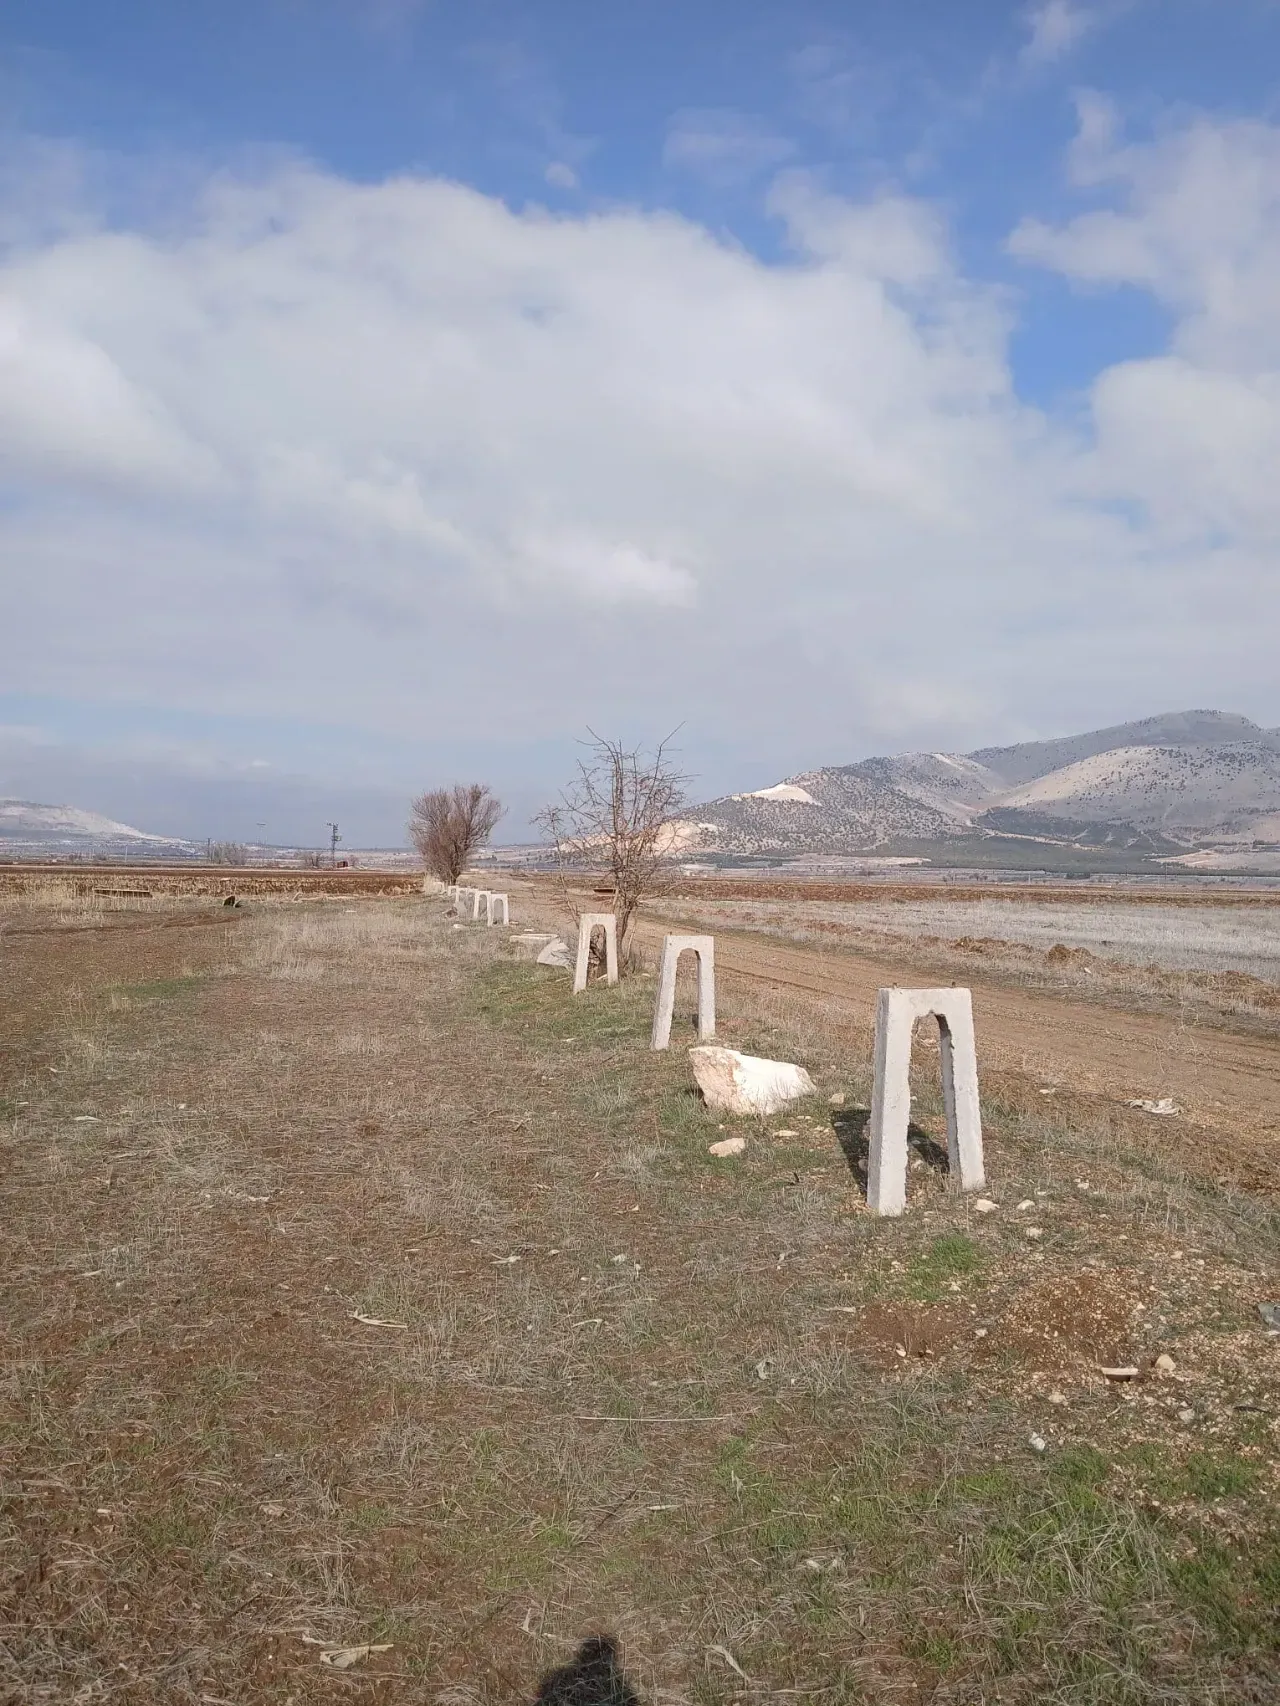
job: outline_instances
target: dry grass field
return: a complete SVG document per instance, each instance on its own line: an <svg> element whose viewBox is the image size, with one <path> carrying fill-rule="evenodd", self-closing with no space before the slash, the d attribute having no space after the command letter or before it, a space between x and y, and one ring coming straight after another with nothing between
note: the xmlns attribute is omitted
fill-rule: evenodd
<svg viewBox="0 0 1280 1706"><path fill-rule="evenodd" d="M1097 1097L1041 1094L1025 1072L985 1074L990 1213L948 1184L933 1055L921 1047L909 1213L898 1223L871 1221L862 1204L869 1060L840 1002L726 975L721 1001L724 1040L808 1064L820 1095L765 1123L716 1120L694 1094L683 1048L649 1054L650 977L571 998L566 976L514 959L505 932L453 928L438 900L263 895L229 911L212 898L13 896L0 916L0 1127L4 1140L4 1367L0 1403L0 1698L18 1703L412 1701L469 1706L530 1698L535 1676L596 1627L618 1633L633 1680L655 1702L1142 1703L1272 1702L1280 1693L1280 1348L1256 1308L1280 1295L1275 1197L1213 1184L1178 1121L1156 1134ZM750 1141L740 1160L714 1162L706 1146L737 1122Z"/></svg>

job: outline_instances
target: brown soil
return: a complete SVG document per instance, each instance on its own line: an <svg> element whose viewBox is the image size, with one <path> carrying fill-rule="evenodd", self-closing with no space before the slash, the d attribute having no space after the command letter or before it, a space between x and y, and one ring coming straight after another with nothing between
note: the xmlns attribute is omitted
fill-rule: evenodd
<svg viewBox="0 0 1280 1706"><path fill-rule="evenodd" d="M933 902L1011 900L1023 903L1098 905L1102 904L1247 907L1276 905L1277 890L1217 887L1173 888L1084 883L1058 887L1047 884L992 881L988 883L966 884L930 881L872 883L710 877L681 880L670 898L693 902L716 899L843 902L928 901Z"/></svg>
<svg viewBox="0 0 1280 1706"><path fill-rule="evenodd" d="M356 907L264 905L235 918L123 916L105 929L24 928L6 943L0 1002L0 1698L17 1706L299 1706L334 1701L491 1706L531 1697L534 1677L593 1627L617 1629L645 1697L725 1706L748 1695L724 1653L753 1679L750 1698L1110 1704L1109 1677L1156 1674L1162 1706L1261 1700L1276 1681L1274 1612L1263 1596L1273 1510L1277 1365L1255 1309L1279 1282L1265 1219L1098 1156L1090 1189L1076 1188L1079 1147L1109 1132L1080 1123L1070 1155L1016 1111L1015 1079L1036 1116L1035 1084L1014 1072L988 1127L988 1161L1001 1212L984 1216L922 1163L902 1222L869 1220L828 1098L866 1068L865 1023L841 1030L839 1057L812 1060L822 1096L773 1134L751 1121L741 1162L709 1161L718 1124L691 1093L683 1051L647 1051L648 982L570 998L564 976L504 962L499 931L454 931L435 907L369 899ZM726 938L725 1016L745 1049L795 1048L740 996L827 975L823 955L754 962L741 938ZM1105 1502L1122 1468L1141 1497L1190 1465L1198 1476L1176 1530ZM1130 1345L1176 1350L1175 1379L1117 1394L1094 1361ZM1208 1607L1168 1572L1169 1545L1208 1545L1226 1546ZM320 1662L321 1647L385 1643L345 1673ZM1064 1498L1080 1452L1093 1452L1088 1506ZM1049 1369L1071 1406L1049 1410L1035 1383ZM1043 1237L1031 1243L1015 1203L1034 1194ZM1115 1620L1116 1580L1135 1609L1132 1632Z"/></svg>
<svg viewBox="0 0 1280 1706"><path fill-rule="evenodd" d="M40 895L56 885L77 898L96 900L221 897L231 893L250 896L323 897L415 894L421 891L421 876L411 873L346 869L311 870L258 867L242 868L198 865L158 867L108 865L104 866L0 863L0 900Z"/></svg>

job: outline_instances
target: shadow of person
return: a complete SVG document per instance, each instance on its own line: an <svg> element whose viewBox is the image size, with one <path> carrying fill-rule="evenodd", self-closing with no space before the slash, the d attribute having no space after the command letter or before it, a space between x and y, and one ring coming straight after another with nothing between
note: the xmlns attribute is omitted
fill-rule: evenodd
<svg viewBox="0 0 1280 1706"><path fill-rule="evenodd" d="M832 1123L837 1141L852 1175L865 1193L868 1182L868 1174L870 1109L833 1110ZM941 1173L949 1173L949 1159L945 1146L940 1145L913 1121L908 1127L908 1150L923 1159L927 1166Z"/></svg>
<svg viewBox="0 0 1280 1706"><path fill-rule="evenodd" d="M541 1679L534 1706L641 1706L641 1702L620 1668L617 1644L609 1635L597 1635L584 1640L574 1658L566 1665L550 1671Z"/></svg>

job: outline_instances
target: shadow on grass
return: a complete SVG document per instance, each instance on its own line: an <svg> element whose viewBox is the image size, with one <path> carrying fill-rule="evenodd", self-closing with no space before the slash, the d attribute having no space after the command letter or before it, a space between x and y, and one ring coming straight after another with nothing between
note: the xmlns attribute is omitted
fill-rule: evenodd
<svg viewBox="0 0 1280 1706"><path fill-rule="evenodd" d="M867 1189L868 1175L870 1109L857 1108L832 1112L832 1123L838 1144L853 1177L863 1191ZM949 1173L949 1158L945 1147L940 1145L913 1121L908 1128L908 1148L931 1168L942 1174Z"/></svg>

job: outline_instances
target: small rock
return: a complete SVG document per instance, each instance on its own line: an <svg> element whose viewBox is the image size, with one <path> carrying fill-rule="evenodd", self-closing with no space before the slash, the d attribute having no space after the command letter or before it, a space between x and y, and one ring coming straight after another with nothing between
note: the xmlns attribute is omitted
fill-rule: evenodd
<svg viewBox="0 0 1280 1706"><path fill-rule="evenodd" d="M1017 1204L1017 1212L1023 1212L1033 1209L1036 1205L1033 1199L1024 1199Z"/></svg>
<svg viewBox="0 0 1280 1706"><path fill-rule="evenodd" d="M772 1135L776 1138L794 1138L799 1135L796 1130L783 1128L775 1131Z"/></svg>
<svg viewBox="0 0 1280 1706"><path fill-rule="evenodd" d="M982 1214L986 1214L994 1211L998 1209L999 1205L992 1200L984 1197L976 1199L974 1206L975 1211Z"/></svg>
<svg viewBox="0 0 1280 1706"><path fill-rule="evenodd" d="M1160 1374L1168 1374L1173 1372L1176 1367L1175 1359L1167 1353L1162 1353L1155 1360L1154 1367Z"/></svg>
<svg viewBox="0 0 1280 1706"><path fill-rule="evenodd" d="M1060 1390L1055 1390L1048 1395L1048 1402L1055 1406L1061 1407L1067 1405L1068 1401L1065 1395Z"/></svg>
<svg viewBox="0 0 1280 1706"><path fill-rule="evenodd" d="M1130 1380L1138 1378L1141 1370L1135 1365L1119 1365L1109 1367L1101 1365L1099 1370L1106 1378L1114 1380Z"/></svg>
<svg viewBox="0 0 1280 1706"><path fill-rule="evenodd" d="M1265 1325L1273 1332L1280 1332L1280 1302L1262 1302L1257 1305L1258 1312Z"/></svg>
<svg viewBox="0 0 1280 1706"><path fill-rule="evenodd" d="M829 1098L829 1106L838 1107L843 1105L846 1099L844 1093L834 1093Z"/></svg>
<svg viewBox="0 0 1280 1706"><path fill-rule="evenodd" d="M768 1379L774 1371L776 1365L773 1358L762 1358L755 1366L755 1372L758 1378L762 1380Z"/></svg>
<svg viewBox="0 0 1280 1706"><path fill-rule="evenodd" d="M1196 1414L1194 1410L1189 1408L1185 1408L1178 1411L1178 1420L1185 1424L1195 1421Z"/></svg>
<svg viewBox="0 0 1280 1706"><path fill-rule="evenodd" d="M272 1520L282 1518L287 1514L285 1506L274 1502L267 1502L260 1506L261 1513Z"/></svg>
<svg viewBox="0 0 1280 1706"><path fill-rule="evenodd" d="M1043 1229L1037 1226L1032 1226L1025 1229L1025 1237L1032 1240L1039 1240L1043 1235Z"/></svg>
<svg viewBox="0 0 1280 1706"><path fill-rule="evenodd" d="M712 1156L718 1158L726 1158L742 1154L747 1148L747 1140L739 1134L716 1142L708 1146L708 1153Z"/></svg>
<svg viewBox="0 0 1280 1706"><path fill-rule="evenodd" d="M557 937L543 947L536 957L536 964L563 969L572 970L574 963L569 945Z"/></svg>
<svg viewBox="0 0 1280 1706"><path fill-rule="evenodd" d="M1043 1453L1046 1449L1047 1443L1043 1437L1034 1433L1029 1436L1028 1442L1035 1453Z"/></svg>
<svg viewBox="0 0 1280 1706"><path fill-rule="evenodd" d="M1149 1114L1166 1117L1175 1117L1181 1114L1182 1110L1170 1097L1155 1099L1146 1099L1140 1098L1128 1100L1126 1104L1128 1107L1138 1109Z"/></svg>
<svg viewBox="0 0 1280 1706"><path fill-rule="evenodd" d="M974 1337L977 1339L981 1339L987 1337L989 1330L985 1327L977 1327L974 1332Z"/></svg>

